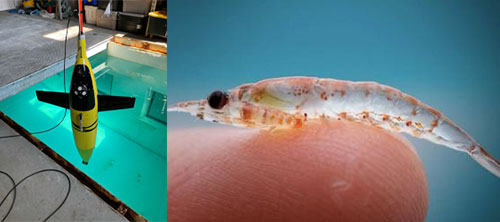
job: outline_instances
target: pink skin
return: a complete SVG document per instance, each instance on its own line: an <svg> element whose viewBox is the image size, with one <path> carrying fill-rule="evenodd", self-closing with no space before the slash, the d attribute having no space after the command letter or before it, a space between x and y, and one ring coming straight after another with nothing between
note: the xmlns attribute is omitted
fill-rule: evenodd
<svg viewBox="0 0 500 222"><path fill-rule="evenodd" d="M169 221L380 221L424 221L427 209L428 193L426 180L422 164L412 147L406 140L398 135L373 127L346 121L310 121L306 127L299 129L277 130L271 132L248 129L226 128L168 130L167 177L168 213Z"/></svg>

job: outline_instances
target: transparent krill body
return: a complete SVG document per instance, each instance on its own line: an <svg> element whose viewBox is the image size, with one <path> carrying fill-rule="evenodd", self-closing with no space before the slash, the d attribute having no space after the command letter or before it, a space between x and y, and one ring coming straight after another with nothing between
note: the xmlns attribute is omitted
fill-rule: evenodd
<svg viewBox="0 0 500 222"><path fill-rule="evenodd" d="M204 100L181 102L168 107L168 111L176 111L187 112L201 119L240 127L270 129L281 128L298 128L304 126L307 120L316 119L330 119L354 121L374 126L395 132L403 132L460 151L466 152L476 161L495 175L500 177L500 162L487 153L472 137L438 111L414 98L394 88L373 82L356 82L308 77L286 77L264 80L256 83L240 85L226 93L216 91Z"/></svg>

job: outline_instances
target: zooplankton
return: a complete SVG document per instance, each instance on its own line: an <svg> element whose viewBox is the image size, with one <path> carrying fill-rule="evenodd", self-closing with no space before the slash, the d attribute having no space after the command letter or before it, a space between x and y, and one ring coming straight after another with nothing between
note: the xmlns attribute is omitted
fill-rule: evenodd
<svg viewBox="0 0 500 222"><path fill-rule="evenodd" d="M227 93L219 91L215 91L206 99L182 102L169 106L167 111L176 111L187 112L201 119L240 127L269 129L284 128L299 128L304 126L309 119L334 119L354 121L379 127L394 132L404 132L459 151L466 152L481 165L500 178L500 162L493 157L484 149L466 132L438 111L411 96L391 87L372 82L355 82L313 77L284 77L264 80L254 83L240 85Z"/></svg>

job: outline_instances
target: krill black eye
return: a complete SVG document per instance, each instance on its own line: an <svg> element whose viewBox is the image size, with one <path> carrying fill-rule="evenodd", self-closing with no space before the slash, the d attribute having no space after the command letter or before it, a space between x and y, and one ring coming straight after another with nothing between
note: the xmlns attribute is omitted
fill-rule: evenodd
<svg viewBox="0 0 500 222"><path fill-rule="evenodd" d="M219 91L215 91L211 93L207 99L208 101L209 106L214 109L220 109L224 107L227 104L228 100L228 96L226 93Z"/></svg>

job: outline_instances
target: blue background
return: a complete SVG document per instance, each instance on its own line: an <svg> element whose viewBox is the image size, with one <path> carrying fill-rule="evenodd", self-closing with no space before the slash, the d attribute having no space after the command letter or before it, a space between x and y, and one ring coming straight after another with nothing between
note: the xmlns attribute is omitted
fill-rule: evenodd
<svg viewBox="0 0 500 222"><path fill-rule="evenodd" d="M279 76L303 75L360 81L374 81L393 86L435 107L465 129L496 157L500 157L500 1L387 1L382 2L366 1L179 1L169 1L169 33L168 92L169 104L183 100L204 98L215 89L229 89L241 84ZM422 160L427 174L430 194L428 221L500 221L500 180L474 162L468 155L422 140L410 138ZM217 125L195 119L185 114L168 113L168 128Z"/></svg>

